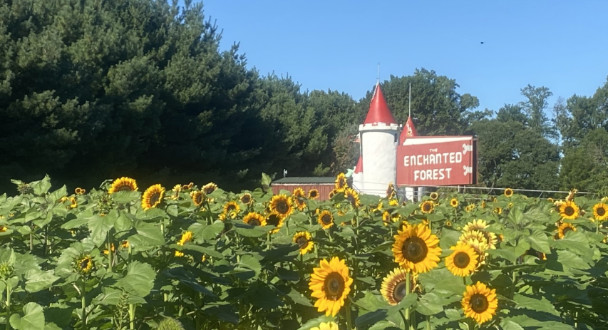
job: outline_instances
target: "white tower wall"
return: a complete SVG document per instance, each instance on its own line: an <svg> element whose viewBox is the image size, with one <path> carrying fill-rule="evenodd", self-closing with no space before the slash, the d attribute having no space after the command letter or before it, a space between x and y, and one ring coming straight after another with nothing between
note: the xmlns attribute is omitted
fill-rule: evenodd
<svg viewBox="0 0 608 330"><path fill-rule="evenodd" d="M363 193L385 197L388 184L396 182L396 158L400 127L396 124L391 124L375 123L373 124L365 124L359 126L359 131L361 135L361 151L363 163L362 187L360 187Z"/></svg>

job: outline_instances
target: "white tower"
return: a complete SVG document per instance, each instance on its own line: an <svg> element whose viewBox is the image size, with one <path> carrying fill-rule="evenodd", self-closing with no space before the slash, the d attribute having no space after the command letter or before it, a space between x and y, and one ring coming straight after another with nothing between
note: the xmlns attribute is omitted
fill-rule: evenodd
<svg viewBox="0 0 608 330"><path fill-rule="evenodd" d="M360 141L361 145L362 174L353 177L353 186L363 193L385 197L388 184L396 182L396 164L397 144L399 143L400 127L396 122L387 105L378 82L375 89L367 116L363 124L359 126Z"/></svg>

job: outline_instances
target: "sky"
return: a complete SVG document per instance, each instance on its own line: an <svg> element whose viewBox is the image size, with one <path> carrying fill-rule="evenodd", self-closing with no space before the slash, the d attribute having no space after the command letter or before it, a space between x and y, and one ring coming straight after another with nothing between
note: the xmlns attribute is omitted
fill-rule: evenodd
<svg viewBox="0 0 608 330"><path fill-rule="evenodd" d="M345 92L358 102L379 81L390 80L391 75L398 77L413 75L416 69L426 69L455 80L459 87L456 91L461 95L467 93L479 98L480 106L475 110L497 110L506 104L516 104L525 100L520 90L528 85L548 88L554 94L549 100L549 112L560 97L566 100L574 94L590 97L607 82L608 73L608 0L567 1L563 0L501 0L430 1L392 0L377 1L315 0L302 1L258 0L202 0L205 17L215 23L221 33L220 51L239 43L239 54L245 54L248 69L256 68L262 77L272 73L280 77L288 77L300 84L302 92L317 90Z"/></svg>

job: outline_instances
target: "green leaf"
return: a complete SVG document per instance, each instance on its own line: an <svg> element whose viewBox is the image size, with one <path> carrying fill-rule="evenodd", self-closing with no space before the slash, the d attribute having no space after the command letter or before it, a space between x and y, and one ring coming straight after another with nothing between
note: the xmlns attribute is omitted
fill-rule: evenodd
<svg viewBox="0 0 608 330"><path fill-rule="evenodd" d="M271 230L270 228L258 226L252 227L245 224L235 224L234 227L235 227L235 231L240 235L246 237L260 237L265 235Z"/></svg>
<svg viewBox="0 0 608 330"><path fill-rule="evenodd" d="M525 330L520 325L513 321L506 319L504 319L500 324L503 330Z"/></svg>
<svg viewBox="0 0 608 330"><path fill-rule="evenodd" d="M31 292L37 292L50 287L53 283L59 279L59 277L55 276L52 271L28 270L25 275L26 282L25 283L25 287L26 291Z"/></svg>
<svg viewBox="0 0 608 330"><path fill-rule="evenodd" d="M209 240L214 238L223 231L225 227L225 223L219 220L218 220L211 224L212 225L198 227L194 227L194 224L192 229L193 233L197 236L198 232L200 231L200 236L205 240Z"/></svg>
<svg viewBox="0 0 608 330"><path fill-rule="evenodd" d="M28 302L23 308L24 316L20 316L19 314L12 314L10 318L10 325L15 329L31 330L38 329L44 329L45 323L45 319L42 306L38 304L33 302Z"/></svg>
<svg viewBox="0 0 608 330"><path fill-rule="evenodd" d="M129 243L133 245L134 248L141 247L157 247L163 245L165 241L164 237L160 229L160 226L156 224L140 222L136 228L137 234L132 235L128 239Z"/></svg>
<svg viewBox="0 0 608 330"><path fill-rule="evenodd" d="M121 303L123 292L124 291L109 287L103 287L102 292L98 296L94 298L93 302L97 304L104 305L110 305L115 306Z"/></svg>
<svg viewBox="0 0 608 330"><path fill-rule="evenodd" d="M109 230L114 226L115 218L110 216L93 215L89 220L87 224L91 233L90 235L91 239L98 247L105 243L107 236Z"/></svg>
<svg viewBox="0 0 608 330"><path fill-rule="evenodd" d="M242 255L237 265L254 271L258 276L261 270L261 265L257 258L253 256L249 255Z"/></svg>
<svg viewBox="0 0 608 330"><path fill-rule="evenodd" d="M416 310L418 312L425 315L433 315L443 311L444 307L446 304L446 300L444 297L437 294L433 292L429 292L420 297Z"/></svg>
<svg viewBox="0 0 608 330"><path fill-rule="evenodd" d="M357 328L366 328L371 325L376 323L386 318L387 316L387 310L385 309L379 309L374 311L373 311L362 315L356 318L355 321Z"/></svg>
<svg viewBox="0 0 608 330"><path fill-rule="evenodd" d="M538 299L524 295L519 293L515 293L513 299L518 305L520 307L537 311L544 312L559 316L559 312L555 308L551 302L542 296Z"/></svg>
<svg viewBox="0 0 608 330"><path fill-rule="evenodd" d="M589 269L590 265L582 258L576 254L570 251L566 250L557 250L558 257L558 261L566 268L572 268L584 270Z"/></svg>
<svg viewBox="0 0 608 330"><path fill-rule="evenodd" d="M543 253L550 253L549 240L546 234L543 232L539 230L534 230L530 235L526 236L526 240L530 243L530 246L534 249Z"/></svg>
<svg viewBox="0 0 608 330"><path fill-rule="evenodd" d="M45 175L46 176L42 179L38 181L34 181L30 183L30 185L33 190L34 194L40 196L47 193L51 186L51 180L49 176Z"/></svg>
<svg viewBox="0 0 608 330"><path fill-rule="evenodd" d="M150 264L134 261L127 266L127 273L125 277L117 281L116 285L126 291L131 295L134 295L140 297L144 297L148 295L153 287L156 273Z"/></svg>

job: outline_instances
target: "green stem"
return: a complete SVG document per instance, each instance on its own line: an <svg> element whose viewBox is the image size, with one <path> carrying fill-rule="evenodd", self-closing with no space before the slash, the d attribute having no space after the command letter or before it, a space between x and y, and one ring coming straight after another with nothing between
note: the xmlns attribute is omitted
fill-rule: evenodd
<svg viewBox="0 0 608 330"><path fill-rule="evenodd" d="M9 283L5 282L6 288L6 312L7 310L6 319L6 329L9 330L10 328L10 324L9 320L10 316L11 298L11 289Z"/></svg>
<svg viewBox="0 0 608 330"><path fill-rule="evenodd" d="M129 328L131 329L135 329L134 325L135 315L135 305L133 304L129 304L129 317L130 323Z"/></svg>
<svg viewBox="0 0 608 330"><path fill-rule="evenodd" d="M85 296L86 290L86 282L84 278L82 280L81 293L80 291L81 297L81 306L82 310L81 313L83 329L87 329L87 319L86 306L87 308L86 299L86 294Z"/></svg>
<svg viewBox="0 0 608 330"><path fill-rule="evenodd" d="M347 299L344 308L345 306L345 316L347 327L348 330L354 329L353 326L352 322L351 307L350 300Z"/></svg>
<svg viewBox="0 0 608 330"><path fill-rule="evenodd" d="M405 319L405 328L408 329L409 329L411 325L410 320L410 307L407 307L405 310L404 321ZM406 276L406 297L405 295L404 300L410 293L410 276L411 276L409 271L407 271Z"/></svg>

